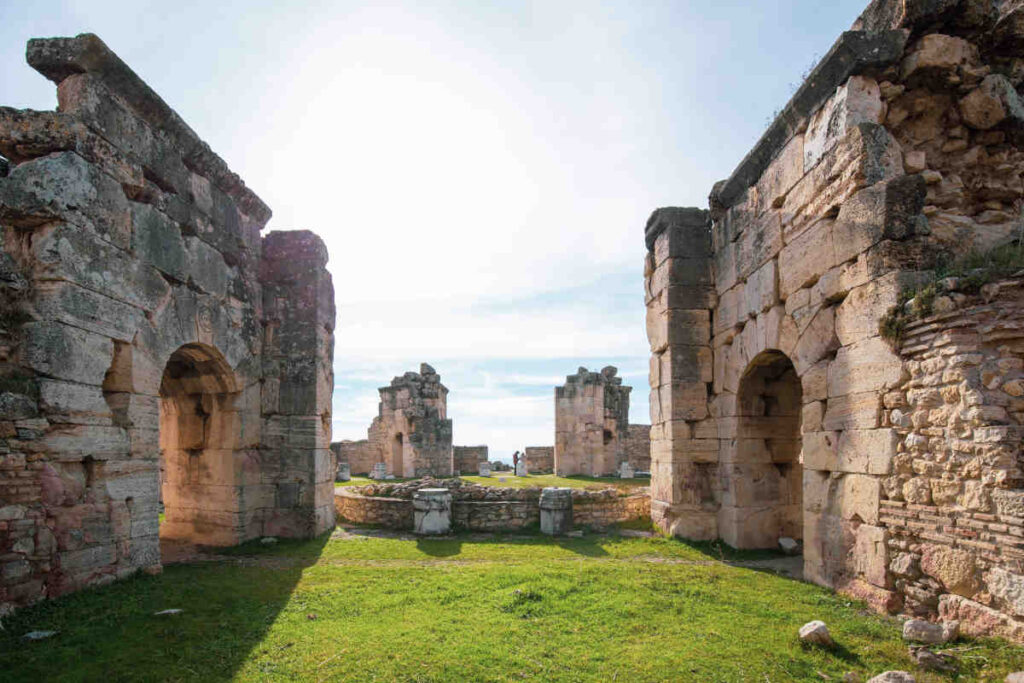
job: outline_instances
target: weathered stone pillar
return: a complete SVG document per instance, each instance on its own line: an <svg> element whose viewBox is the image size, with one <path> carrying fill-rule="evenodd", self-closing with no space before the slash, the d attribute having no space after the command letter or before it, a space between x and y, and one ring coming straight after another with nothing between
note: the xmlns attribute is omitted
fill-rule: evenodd
<svg viewBox="0 0 1024 683"><path fill-rule="evenodd" d="M542 533L548 535L565 535L572 528L572 492L570 488L556 487L548 487L543 489L539 502L540 512L540 525Z"/></svg>
<svg viewBox="0 0 1024 683"><path fill-rule="evenodd" d="M646 226L645 300L647 307L647 332L652 354L650 368L652 518L663 530L692 539L711 539L718 536L713 483L717 478L718 442L714 422L708 420L708 384L713 378L710 321L715 299L712 276L709 212L693 208L665 208L654 211Z"/></svg>
<svg viewBox="0 0 1024 683"><path fill-rule="evenodd" d="M491 468L489 462L482 462L479 466L479 476L484 477L491 477Z"/></svg>
<svg viewBox="0 0 1024 683"><path fill-rule="evenodd" d="M326 268L327 251L321 239L308 231L272 232L263 239L264 314L265 318L263 411L264 431L261 453L264 463L263 482L274 487L274 508L265 524L265 534L283 536L307 536L320 533L333 526L335 517L333 502L334 456L330 450L333 342L335 311L332 279Z"/></svg>
<svg viewBox="0 0 1024 683"><path fill-rule="evenodd" d="M349 463L340 463L337 468L336 481L341 482L346 482L351 480L351 471Z"/></svg>
<svg viewBox="0 0 1024 683"><path fill-rule="evenodd" d="M417 491L413 496L414 519L414 533L422 535L438 535L450 533L451 528L451 518L452 498L448 489L440 488L425 488Z"/></svg>

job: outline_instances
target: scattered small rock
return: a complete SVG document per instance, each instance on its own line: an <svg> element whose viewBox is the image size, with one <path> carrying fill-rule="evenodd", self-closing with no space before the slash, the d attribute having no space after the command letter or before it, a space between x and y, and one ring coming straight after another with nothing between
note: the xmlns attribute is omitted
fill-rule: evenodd
<svg viewBox="0 0 1024 683"><path fill-rule="evenodd" d="M830 647L834 645L834 642L825 623L819 620L815 620L807 623L799 629L799 636L801 641L808 644Z"/></svg>
<svg viewBox="0 0 1024 683"><path fill-rule="evenodd" d="M795 540L789 537L781 537L778 541L779 548L787 555L797 555L799 552L799 543Z"/></svg>
<svg viewBox="0 0 1024 683"><path fill-rule="evenodd" d="M183 609L175 608L167 609L154 613L154 616L166 616L175 615L183 613Z"/></svg>
<svg viewBox="0 0 1024 683"><path fill-rule="evenodd" d="M1004 680L1004 683L1024 683L1024 672L1012 672L1007 675Z"/></svg>
<svg viewBox="0 0 1024 683"><path fill-rule="evenodd" d="M948 673L957 671L957 661L953 656L946 654L932 652L928 647L920 647L918 648L910 648L910 655L922 669L929 671L935 671Z"/></svg>
<svg viewBox="0 0 1024 683"><path fill-rule="evenodd" d="M860 675L855 672L850 671L845 673L842 679L843 683L861 683L862 679Z"/></svg>
<svg viewBox="0 0 1024 683"><path fill-rule="evenodd" d="M264 545L269 545L276 544L279 540L275 537L263 537L260 542Z"/></svg>
<svg viewBox="0 0 1024 683"><path fill-rule="evenodd" d="M566 534L568 537L579 538L583 536L584 535L582 530L573 530L575 531L570 531Z"/></svg>
<svg viewBox="0 0 1024 683"><path fill-rule="evenodd" d="M915 677L906 671L888 671L869 679L868 683L916 683Z"/></svg>
<svg viewBox="0 0 1024 683"><path fill-rule="evenodd" d="M311 621L316 620L319 616L315 613L309 613L311 614L307 614L307 619Z"/></svg>
<svg viewBox="0 0 1024 683"><path fill-rule="evenodd" d="M29 632L23 635L21 639L28 641L36 641L50 638L58 634L58 631L44 630L38 630Z"/></svg>
<svg viewBox="0 0 1024 683"><path fill-rule="evenodd" d="M930 644L943 644L957 638L959 634L959 621L954 620L940 624L935 624L919 619L911 619L904 622L902 636L904 640Z"/></svg>

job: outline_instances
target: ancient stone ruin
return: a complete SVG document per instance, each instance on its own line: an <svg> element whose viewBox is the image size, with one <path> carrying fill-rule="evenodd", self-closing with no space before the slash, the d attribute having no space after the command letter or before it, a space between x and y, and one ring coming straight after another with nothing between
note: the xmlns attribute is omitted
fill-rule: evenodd
<svg viewBox="0 0 1024 683"><path fill-rule="evenodd" d="M374 465L378 460L378 454L376 450L368 439L355 441L345 440L331 443L330 448L335 454L338 467L348 464L350 475L368 475L372 470Z"/></svg>
<svg viewBox="0 0 1024 683"><path fill-rule="evenodd" d="M638 464L649 465L649 441L643 425L632 426L628 424L630 387L623 385L615 367L607 366L598 373L580 367L576 374L567 376L565 386L555 387L555 444L553 452L553 467L556 474L563 476L573 475L610 476L618 472L621 463L633 457Z"/></svg>
<svg viewBox="0 0 1024 683"><path fill-rule="evenodd" d="M655 211L645 229L647 328L651 349L652 514L658 526L689 539L720 538L740 548L773 547L783 535L803 540L804 577L865 599L879 609L963 619L965 632L1024 637L1024 475L1020 465L1024 404L1024 299L1018 282L985 285L984 269L936 283L935 268L969 250L989 250L1019 238L1024 194L1024 105L1017 91L1024 80L1024 9L1019 3L964 0L875 0L821 61L731 177L712 188L709 210L671 208Z"/></svg>
<svg viewBox="0 0 1024 683"><path fill-rule="evenodd" d="M539 474L551 474L554 470L554 447L526 447L523 452L527 462L527 468L530 473Z"/></svg>
<svg viewBox="0 0 1024 683"><path fill-rule="evenodd" d="M58 111L0 109L0 152L10 163L0 182L0 335L0 610L161 567L160 537L226 546L264 535L309 537L334 526L333 457L330 450L334 300L324 244L309 231L261 233L271 211L153 91L94 35L29 41L27 62L58 86ZM159 524L161 494L166 523Z"/></svg>
<svg viewBox="0 0 1024 683"><path fill-rule="evenodd" d="M479 446L453 446L453 469L455 473L464 474L475 474L479 472L481 464L488 462L489 450L486 445Z"/></svg>
<svg viewBox="0 0 1024 683"><path fill-rule="evenodd" d="M399 477L452 476L453 470L452 422L447 417L447 388L441 384L439 375L430 365L422 363L419 372L408 372L393 379L390 385L379 389L380 395L379 413L368 429L370 447L373 452L374 463L384 463L386 473Z"/></svg>

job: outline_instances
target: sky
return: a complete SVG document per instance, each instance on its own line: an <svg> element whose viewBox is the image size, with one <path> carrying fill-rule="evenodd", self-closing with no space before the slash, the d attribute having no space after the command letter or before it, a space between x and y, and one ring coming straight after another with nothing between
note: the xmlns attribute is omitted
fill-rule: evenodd
<svg viewBox="0 0 1024 683"><path fill-rule="evenodd" d="M310 229L328 244L337 305L333 440L364 438L378 404L377 388L428 361L448 388L455 445L489 445L492 459L510 460L513 450L554 443L554 388L581 365L593 369L615 364L631 392L630 422L650 423L643 293L643 227L652 210L661 206L705 206L713 182L728 177L808 71L858 15L867 0L643 0L544 0L360 2L193 1L0 0L0 105L44 110L56 107L55 87L23 61L28 38L95 32L165 100L274 210L267 230Z"/></svg>

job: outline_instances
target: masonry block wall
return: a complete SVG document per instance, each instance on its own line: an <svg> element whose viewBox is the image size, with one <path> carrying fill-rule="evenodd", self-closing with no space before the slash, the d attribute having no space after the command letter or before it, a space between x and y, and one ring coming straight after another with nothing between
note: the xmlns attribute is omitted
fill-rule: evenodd
<svg viewBox="0 0 1024 683"><path fill-rule="evenodd" d="M650 467L650 425L629 424L627 432L626 443L626 459L634 470L649 471Z"/></svg>
<svg viewBox="0 0 1024 683"><path fill-rule="evenodd" d="M528 472L532 474L551 473L554 471L554 447L525 447L525 454Z"/></svg>
<svg viewBox="0 0 1024 683"><path fill-rule="evenodd" d="M806 578L865 599L880 609L961 616L976 630L1019 637L1020 608L1011 597L1024 582L1008 541L996 550L992 539L1021 533L1012 502L1018 498L1021 437L1013 405L1017 364L1012 329L1021 322L1016 305L1001 312L1001 331L985 332L984 310L933 321L927 342L895 349L879 334L879 323L905 290L930 281L938 258L998 247L1016 238L1024 195L1019 50L1024 43L1024 9L1011 2L876 0L836 43L729 179L714 186L709 209L660 209L645 227L647 327L651 348L652 517L666 530L693 539L721 538L738 547L772 547L781 535L803 539ZM980 334L970 335L963 320L982 325Z"/></svg>
<svg viewBox="0 0 1024 683"><path fill-rule="evenodd" d="M369 474L377 462L383 462L381 455L368 439L355 441L347 440L332 443L330 447L335 454L338 464L348 464L350 468L350 473L354 475L362 475Z"/></svg>
<svg viewBox="0 0 1024 683"><path fill-rule="evenodd" d="M474 474L479 472L480 463L488 462L488 446L457 446L453 447L453 456L454 470L463 474Z"/></svg>
<svg viewBox="0 0 1024 683"><path fill-rule="evenodd" d="M0 108L0 154L8 160L0 180L0 496L0 611L160 566L160 537L225 546L263 535L310 536L333 526L333 457L329 450L334 303L324 244L307 231L260 235L271 211L179 117L94 35L29 41L28 62L58 85L58 111L44 112ZM159 525L161 493L167 523Z"/></svg>
<svg viewBox="0 0 1024 683"><path fill-rule="evenodd" d="M440 381L440 377L430 365L422 363L419 372L407 372L403 376L394 378L389 386L380 388L379 414L369 428L369 441L387 467L388 473L399 477L452 476L453 470L452 422L446 415L446 402L448 390Z"/></svg>
<svg viewBox="0 0 1024 683"><path fill-rule="evenodd" d="M599 476L613 474L626 456L625 442L628 428L629 398L631 387L623 386L616 368L609 366L598 372L591 372L581 366L576 374L567 376L565 386L555 387L555 424L554 468L557 475L582 475Z"/></svg>

